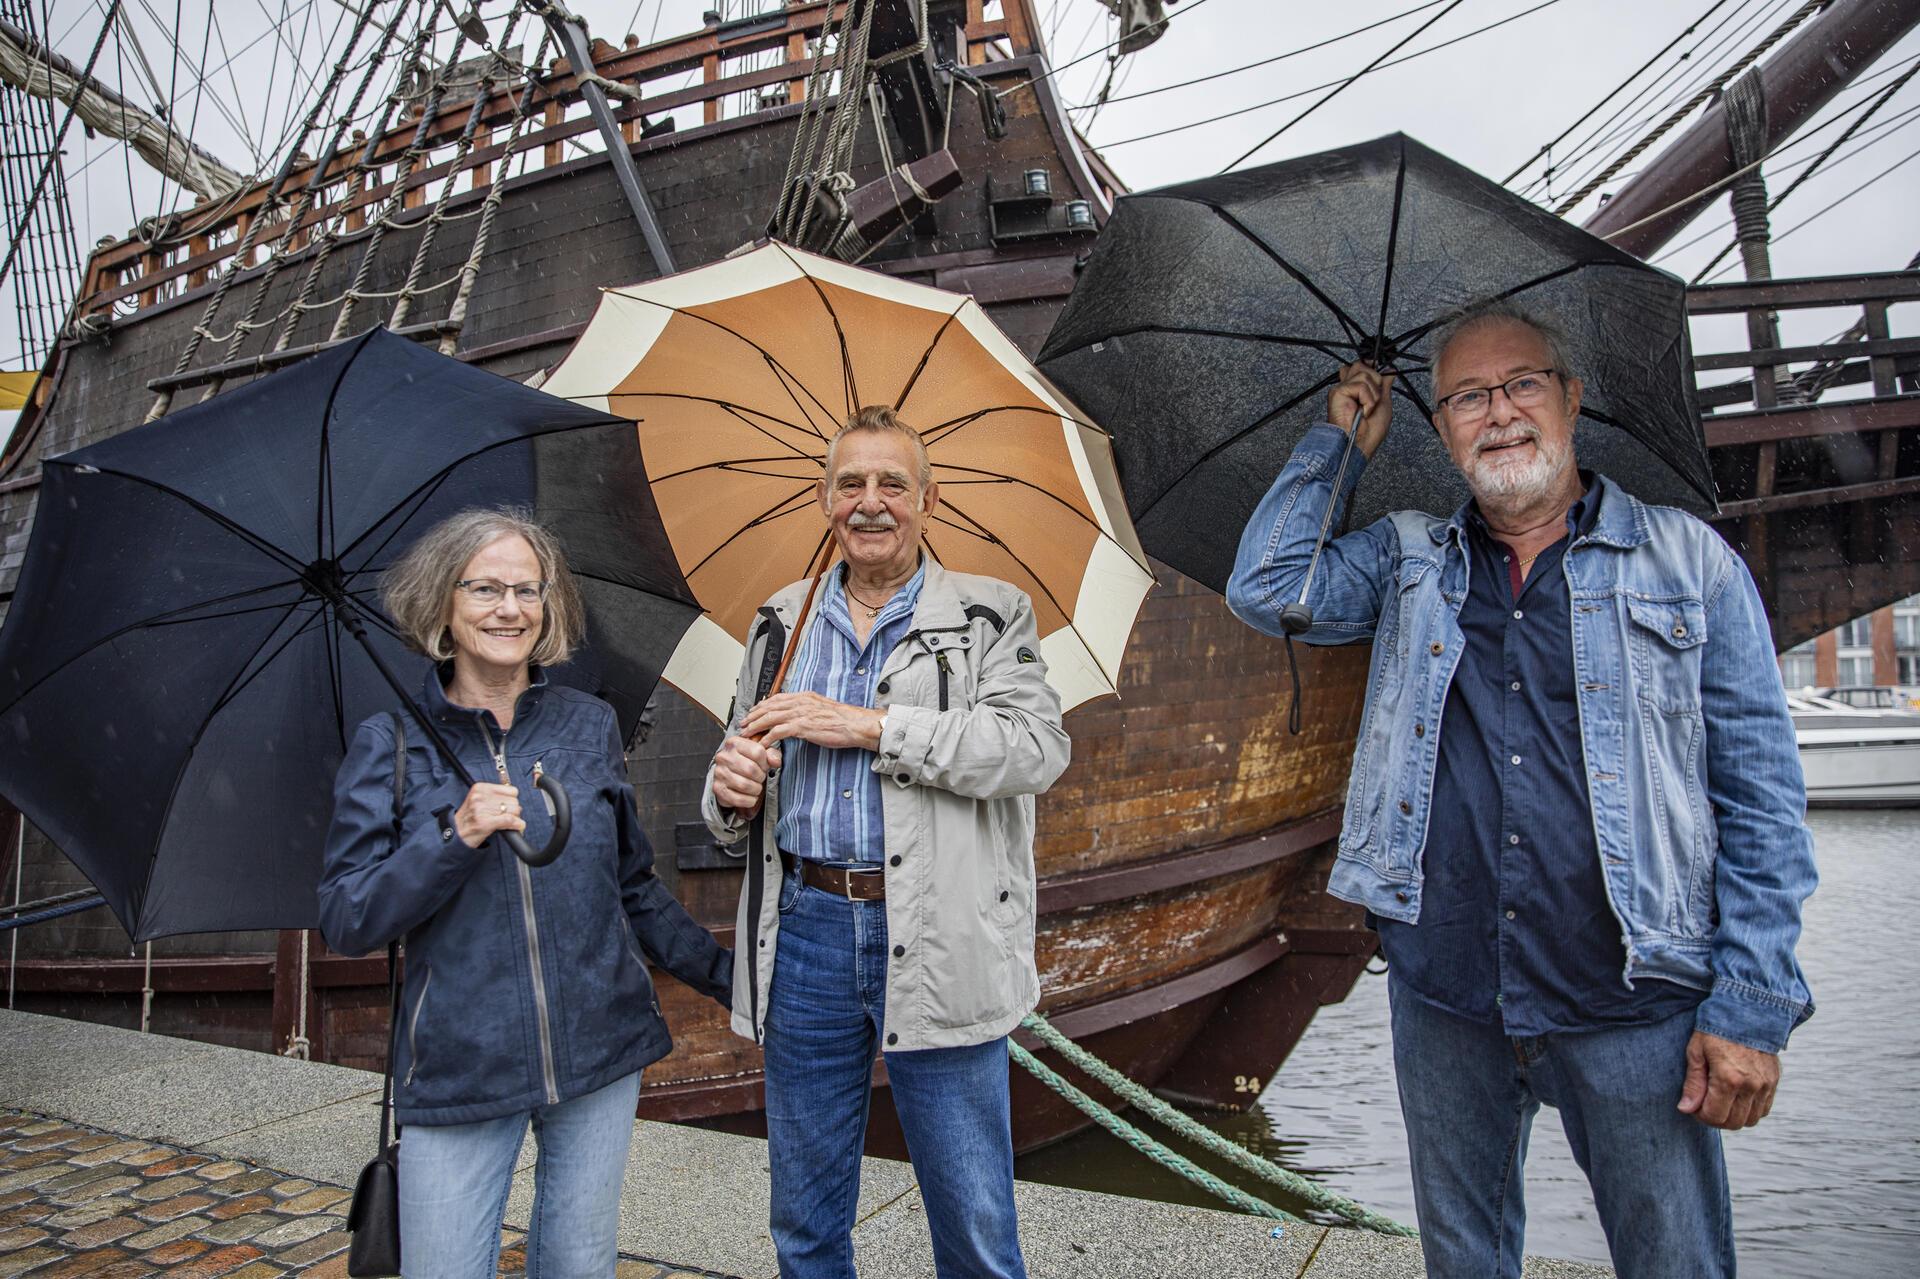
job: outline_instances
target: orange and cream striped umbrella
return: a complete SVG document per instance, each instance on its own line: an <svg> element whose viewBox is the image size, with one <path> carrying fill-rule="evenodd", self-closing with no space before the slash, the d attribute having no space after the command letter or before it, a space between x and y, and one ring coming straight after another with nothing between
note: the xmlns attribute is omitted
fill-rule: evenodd
<svg viewBox="0 0 1920 1279"><path fill-rule="evenodd" d="M606 289L587 328L541 389L636 421L653 495L684 573L706 614L688 633L663 677L722 718L756 609L778 590L819 570L827 526L816 495L826 447L836 429L859 407L884 403L923 435L940 489L941 503L924 529L927 551L948 569L1000 578L1025 590L1034 603L1050 678L1068 708L1112 689L1137 610L1153 579L1126 512L1110 440L1040 375L972 299L771 243L744 254L663 279Z"/></svg>

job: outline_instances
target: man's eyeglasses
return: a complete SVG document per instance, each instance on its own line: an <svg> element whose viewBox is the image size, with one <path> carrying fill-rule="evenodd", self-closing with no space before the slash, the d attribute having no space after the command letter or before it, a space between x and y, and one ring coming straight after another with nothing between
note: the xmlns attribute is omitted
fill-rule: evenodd
<svg viewBox="0 0 1920 1279"><path fill-rule="evenodd" d="M522 607L536 607L543 604L552 583L543 580L507 584L492 578L459 579L453 584L477 604L488 607L499 605L510 591Z"/></svg>
<svg viewBox="0 0 1920 1279"><path fill-rule="evenodd" d="M1459 391L1436 401L1436 407L1445 409L1457 424L1469 424L1485 417L1491 410L1494 392L1502 392L1514 407L1523 409L1537 407L1546 401L1550 387L1550 378L1560 374L1557 369L1543 369L1517 375L1497 386L1471 388Z"/></svg>

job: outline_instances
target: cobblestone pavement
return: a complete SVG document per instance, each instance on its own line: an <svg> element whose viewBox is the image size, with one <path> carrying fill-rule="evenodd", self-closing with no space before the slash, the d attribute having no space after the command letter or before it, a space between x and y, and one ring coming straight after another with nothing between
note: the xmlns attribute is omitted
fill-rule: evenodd
<svg viewBox="0 0 1920 1279"><path fill-rule="evenodd" d="M162 1273L173 1279L264 1279L268 1276L298 1275L327 1279L345 1276L349 1190L233 1160L226 1160L19 1111L0 1110L0 1279L28 1276L32 1279L125 1279ZM705 1272L673 1269L641 1258L622 1258L616 1279L701 1279ZM525 1268L521 1234L507 1231L499 1275L519 1276Z"/></svg>

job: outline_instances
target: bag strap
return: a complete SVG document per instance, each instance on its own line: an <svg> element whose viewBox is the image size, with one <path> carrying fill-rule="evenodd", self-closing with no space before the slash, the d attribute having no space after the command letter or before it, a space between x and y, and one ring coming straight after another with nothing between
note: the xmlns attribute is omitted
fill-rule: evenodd
<svg viewBox="0 0 1920 1279"><path fill-rule="evenodd" d="M399 1126L392 1120L392 1098L397 1032L401 1009L399 975L400 938L395 938L387 946L390 1018L381 1103L379 1153L384 1154ZM396 845L400 836L406 777L406 732L402 713L392 712L395 743L393 790L393 823Z"/></svg>

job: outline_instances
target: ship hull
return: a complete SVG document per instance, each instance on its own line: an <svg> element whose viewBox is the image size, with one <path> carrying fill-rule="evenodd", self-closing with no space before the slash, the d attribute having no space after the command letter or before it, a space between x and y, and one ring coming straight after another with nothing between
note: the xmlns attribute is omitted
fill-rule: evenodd
<svg viewBox="0 0 1920 1279"><path fill-rule="evenodd" d="M1285 731L1289 684L1282 645L1237 623L1218 597L1162 566L1131 637L1118 693L1070 713L1073 765L1037 805L1040 908L1036 947L1046 1015L1133 1077L1205 1106L1249 1105L1321 1005L1344 996L1373 947L1358 913L1323 894L1366 677L1364 646L1299 651L1308 700L1303 733ZM385 1049L385 961L330 955L315 934L261 932L163 939L143 953L99 910L28 929L8 976L17 1006L274 1051L286 1050L299 1025L314 1057L377 1070ZM992 199L1028 169L1046 170L1058 199L1085 198L1104 214L1109 193L1074 139L1037 56L979 61L974 70L1007 94L1007 135L990 141L973 112L956 112L948 142L966 183L867 264L909 278L973 293L1017 345L1034 352L1063 302L1090 237L1073 231L1007 234ZM567 160L558 146L540 144L545 163L507 184L463 320L416 308L414 321L450 338L459 357L513 378L554 365L590 315L600 287L650 276L650 261L604 156ZM90 307L123 310L101 339L64 344L48 373L49 400L23 421L0 472L0 587L9 587L33 519L36 460L139 426L158 386L176 386L176 407L198 398L173 370L215 282L195 280L190 257L146 289L96 265ZM791 106L637 141L633 154L681 267L714 260L756 236L778 189L796 121ZM686 698L664 687L629 767L663 879L702 923L726 936L733 921L741 872L697 822L699 789L720 729ZM758 1047L732 1033L721 1010L658 975L675 1051L646 1074L641 1115L753 1129L762 1106ZM1051 1092L1015 1072L1016 1140L1023 1149L1054 1139L1087 1122ZM23 879L29 899L85 885L70 864L29 829ZM405 281L421 229L405 221L390 229L367 275L370 294ZM367 237L347 236L313 274L312 296L331 297L350 282ZM262 315L286 309L312 266L312 249L291 255L266 293ZM420 278L451 278L468 256L468 239L446 232L428 255ZM872 1149L902 1154L880 1063ZM299 315L284 336L290 349L324 341L333 314ZM856 153L856 181L885 172L870 139ZM453 197L451 213L475 212L483 190ZM208 344L198 363L217 363L226 352Z"/></svg>

